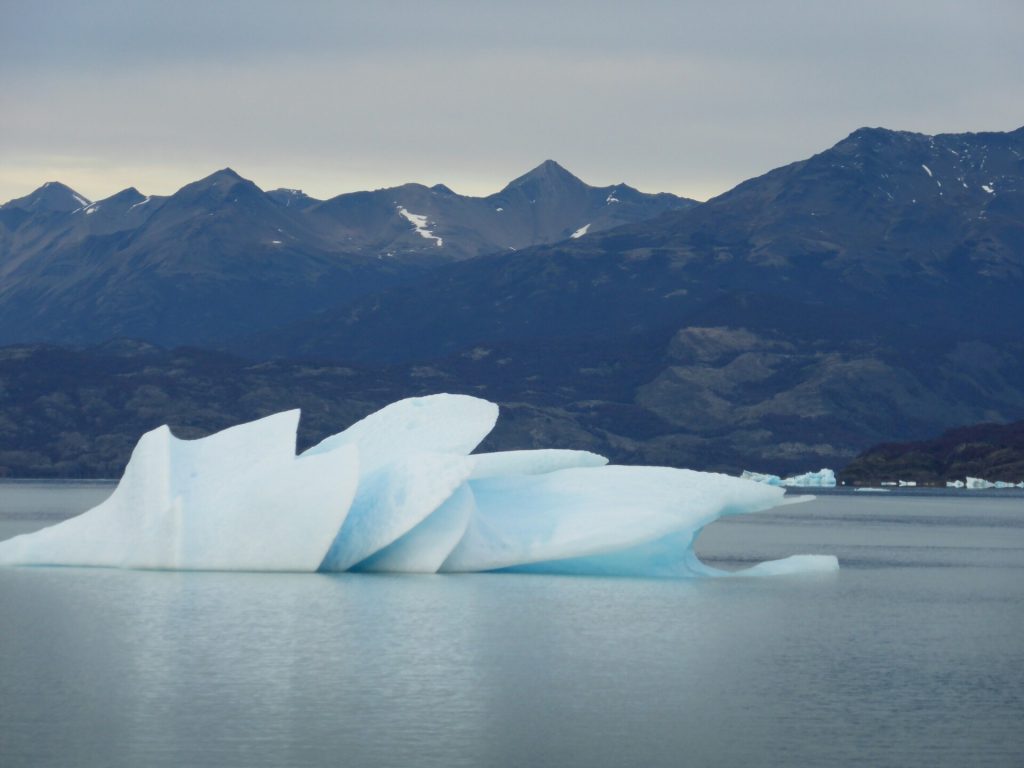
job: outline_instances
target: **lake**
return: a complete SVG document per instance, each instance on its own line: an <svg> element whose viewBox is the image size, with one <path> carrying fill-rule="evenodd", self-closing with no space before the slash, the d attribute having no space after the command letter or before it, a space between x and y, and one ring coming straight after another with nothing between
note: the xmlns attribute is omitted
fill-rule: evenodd
<svg viewBox="0 0 1024 768"><path fill-rule="evenodd" d="M824 493L813 502L713 524L701 535L697 550L707 562L729 568L796 553L835 554L842 564L839 573L789 577L672 581L495 574L412 576L141 572L68 568L0 569L0 766L19 766L880 766L1021 766L1024 758L1024 493L898 492L887 494ZM0 539L47 525L96 503L112 490L110 484L0 482Z"/></svg>

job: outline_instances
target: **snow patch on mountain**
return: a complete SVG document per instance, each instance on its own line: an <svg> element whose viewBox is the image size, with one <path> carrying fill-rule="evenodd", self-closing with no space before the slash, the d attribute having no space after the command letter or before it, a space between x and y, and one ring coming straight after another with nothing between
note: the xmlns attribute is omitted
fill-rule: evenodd
<svg viewBox="0 0 1024 768"><path fill-rule="evenodd" d="M436 245L440 248L443 244L443 239L439 236L433 234L432 230L428 228L428 217L424 215L415 214L408 211L402 206L397 206L399 214L413 224L414 228L422 238L436 241Z"/></svg>

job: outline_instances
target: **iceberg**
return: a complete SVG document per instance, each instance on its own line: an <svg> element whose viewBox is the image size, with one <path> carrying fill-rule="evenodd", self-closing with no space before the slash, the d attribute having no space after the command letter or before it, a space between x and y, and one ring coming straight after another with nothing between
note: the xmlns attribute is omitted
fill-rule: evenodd
<svg viewBox="0 0 1024 768"><path fill-rule="evenodd" d="M757 512L791 502L779 486L722 475L663 467L610 466L606 458L590 452L555 449L473 453L497 422L497 405L471 396L441 394L395 402L297 456L294 451L299 411L280 413L196 440L178 440L165 425L142 436L114 493L103 503L77 517L39 531L0 542L0 565L56 565L193 570L441 573L495 571L678 578L740 575L759 576L837 570L836 557L799 555L729 574L703 564L692 547L702 528L722 516ZM823 470L806 484L824 484L831 471Z"/></svg>
<svg viewBox="0 0 1024 768"><path fill-rule="evenodd" d="M777 475L744 470L741 475L741 479L749 480L767 485L787 487L836 487L836 480L834 470L824 468L816 472L809 472L799 475L783 478Z"/></svg>
<svg viewBox="0 0 1024 768"><path fill-rule="evenodd" d="M432 396L409 398L391 404L361 420L342 432L327 438L304 452L303 457L330 452L343 445L358 445L362 473L369 473L381 466L415 453L427 452L466 455L473 451L492 430L498 418L498 405L485 400L465 395L440 394Z"/></svg>
<svg viewBox="0 0 1024 768"><path fill-rule="evenodd" d="M634 547L651 545L671 535L687 539L671 552L685 554L692 551L691 543L701 528L724 514L759 511L779 505L784 491L725 476L663 467L608 466L597 468L566 469L529 477L495 477L471 482L477 509L462 540L443 565L443 571L477 571L541 565L544 571L563 571L567 567L561 561L629 553ZM638 564L618 562L614 568L590 566L585 571L638 576ZM664 557L655 562L648 552L638 563L648 570L665 571Z"/></svg>
<svg viewBox="0 0 1024 768"><path fill-rule="evenodd" d="M469 477L473 464L464 457L449 454L410 454L397 461L383 466L360 479L359 489L349 511L320 567L323 571L346 571L401 538L442 506Z"/></svg>
<svg viewBox="0 0 1024 768"><path fill-rule="evenodd" d="M474 455L475 464L472 473L474 479L506 475L530 475L543 474L566 468L587 467L599 467L608 464L608 458L586 451L549 449L498 452Z"/></svg>
<svg viewBox="0 0 1024 768"><path fill-rule="evenodd" d="M782 482L782 485L788 487L836 487L836 480L834 471L830 469L824 468L816 472L810 472L795 476L785 478Z"/></svg>
<svg viewBox="0 0 1024 768"><path fill-rule="evenodd" d="M462 484L448 499L408 533L399 539L358 564L353 570L369 572L415 573L436 573L461 539L476 508L473 493L468 484Z"/></svg>
<svg viewBox="0 0 1024 768"><path fill-rule="evenodd" d="M746 470L742 470L741 479L751 480L757 482L775 486L782 486L782 478L778 475L754 472Z"/></svg>
<svg viewBox="0 0 1024 768"><path fill-rule="evenodd" d="M313 571L320 565L348 512L358 484L358 453L351 447L312 457L296 457L294 449L299 412L295 410L240 425L198 440L179 440L165 425L143 435L132 454L121 480L109 499L81 515L40 531L0 542L0 564L21 564L119 567L143 569Z"/></svg>

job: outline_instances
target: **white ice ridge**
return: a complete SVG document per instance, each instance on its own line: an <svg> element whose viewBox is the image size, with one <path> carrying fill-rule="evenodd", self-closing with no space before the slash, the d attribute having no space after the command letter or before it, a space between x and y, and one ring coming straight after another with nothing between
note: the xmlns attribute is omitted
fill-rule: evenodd
<svg viewBox="0 0 1024 768"><path fill-rule="evenodd" d="M77 517L39 531L0 542L0 563L96 566L160 569L311 571L319 567L351 505L359 480L357 450L351 447L317 456L296 458L294 448L299 415L297 409L238 426L196 441L179 440L165 425L142 436L115 491L106 501Z"/></svg>
<svg viewBox="0 0 1024 768"><path fill-rule="evenodd" d="M741 478L744 479L775 486L782 486L782 478L777 475L765 473L761 473L744 470L741 475Z"/></svg>
<svg viewBox="0 0 1024 768"><path fill-rule="evenodd" d="M443 239L439 236L434 235L431 229L428 228L428 217L425 215L414 214L409 212L402 206L397 206L399 214L413 224L416 231L422 238L435 240L438 247L443 246Z"/></svg>
<svg viewBox="0 0 1024 768"><path fill-rule="evenodd" d="M799 475L785 478L781 481L783 486L790 487L835 487L837 483L833 469L823 468L816 472L809 472Z"/></svg>
<svg viewBox="0 0 1024 768"><path fill-rule="evenodd" d="M741 478L768 485L788 487L836 487L836 478L833 470L824 468L816 472L809 472L799 475L783 478L777 475L754 472L746 470L742 472Z"/></svg>
<svg viewBox="0 0 1024 768"><path fill-rule="evenodd" d="M495 404L470 396L443 394L394 402L296 457L294 450L299 411L285 412L192 441L178 440L165 425L142 436L113 495L99 506L55 526L0 542L0 565L56 565L199 570L377 571L419 573L504 570L555 573L675 578L732 575L772 575L835 570L839 565L833 556L795 556L731 574L703 565L692 548L701 528L724 515L758 512L784 503L783 489L728 476L661 467L606 466L607 459L587 451L549 450L472 453L494 426L499 411Z"/></svg>

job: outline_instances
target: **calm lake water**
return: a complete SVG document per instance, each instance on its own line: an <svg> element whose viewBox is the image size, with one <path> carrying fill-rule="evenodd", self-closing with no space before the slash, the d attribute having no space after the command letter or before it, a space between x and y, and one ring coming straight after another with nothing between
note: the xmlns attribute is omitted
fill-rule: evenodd
<svg viewBox="0 0 1024 768"><path fill-rule="evenodd" d="M1024 494L898 493L829 495L773 513L716 523L703 533L697 548L705 560L727 567L798 553L836 554L842 570L829 575L682 582L517 575L391 576L180 573L54 568L0 569L0 766L20 766L898 766L1024 766ZM0 539L52 523L103 499L110 485L0 483Z"/></svg>

